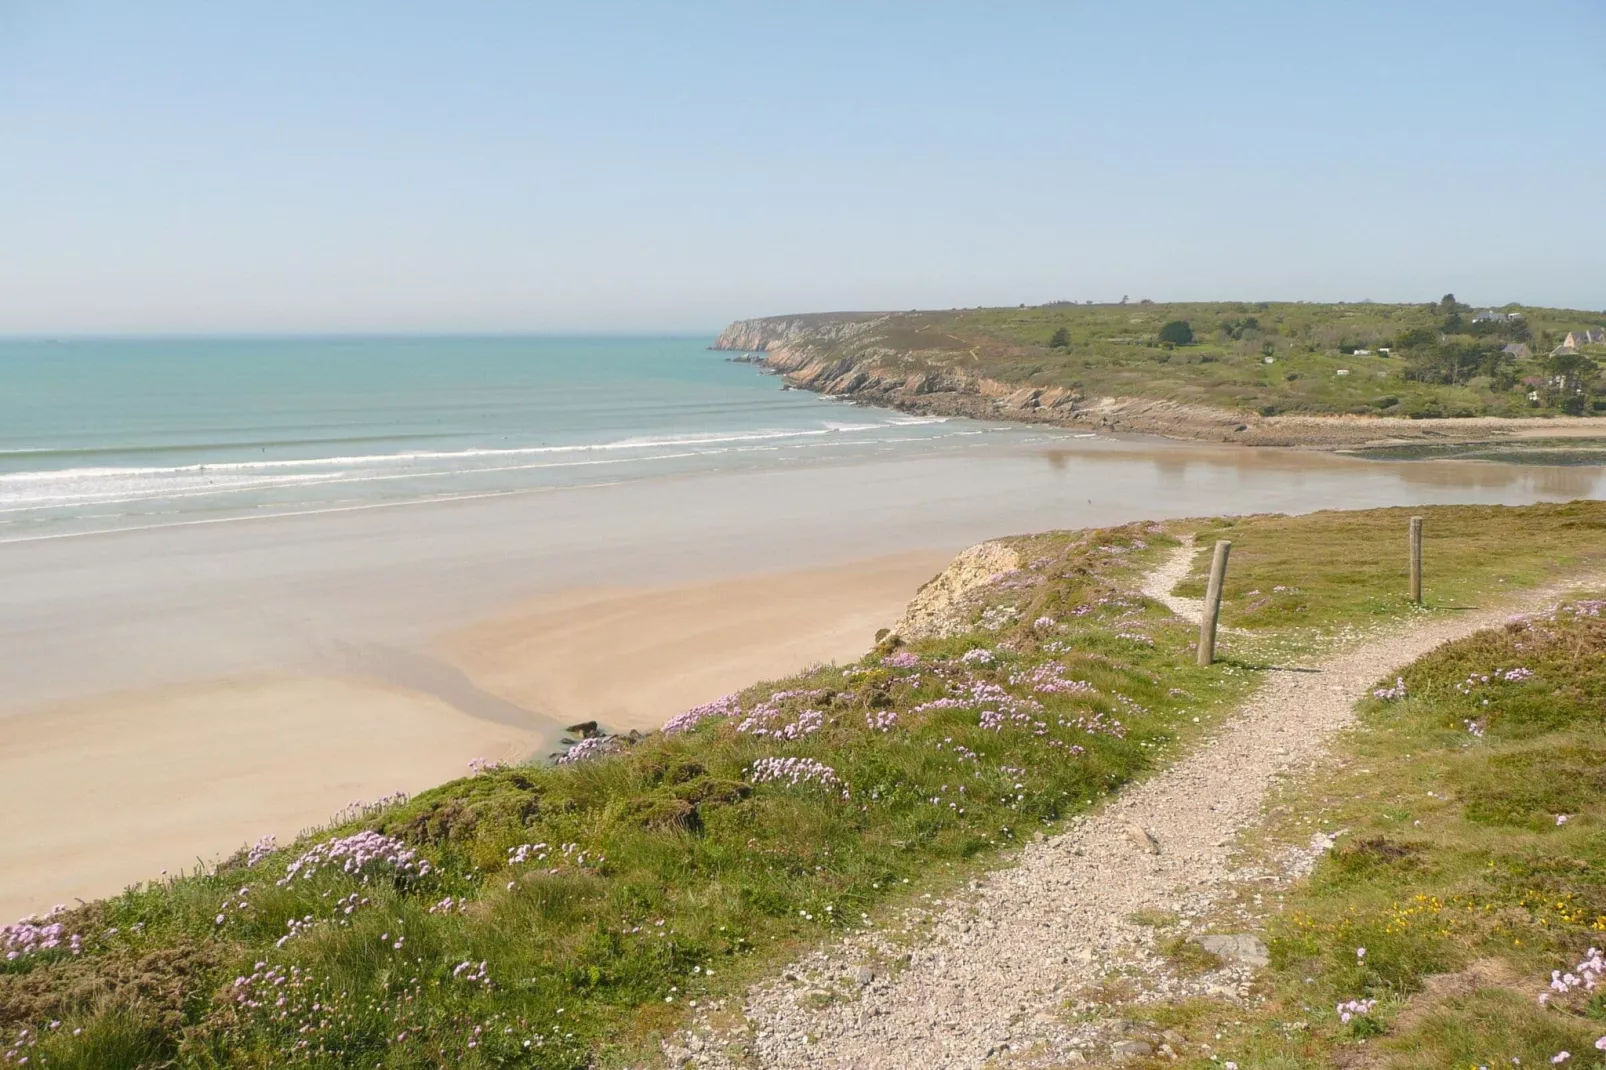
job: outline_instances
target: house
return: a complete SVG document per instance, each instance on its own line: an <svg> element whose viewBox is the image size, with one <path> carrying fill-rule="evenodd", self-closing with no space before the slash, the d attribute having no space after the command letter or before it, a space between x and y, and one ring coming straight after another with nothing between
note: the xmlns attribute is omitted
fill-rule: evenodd
<svg viewBox="0 0 1606 1070"><path fill-rule="evenodd" d="M1569 332L1563 340L1561 348L1576 350L1588 345L1606 344L1606 329L1598 328L1588 328Z"/></svg>
<svg viewBox="0 0 1606 1070"><path fill-rule="evenodd" d="M1507 314L1491 308L1480 311L1473 318L1473 323L1508 323L1511 317Z"/></svg>
<svg viewBox="0 0 1606 1070"><path fill-rule="evenodd" d="M1532 351L1528 345L1524 343L1512 343L1503 347L1502 352L1516 359L1525 360L1532 357Z"/></svg>

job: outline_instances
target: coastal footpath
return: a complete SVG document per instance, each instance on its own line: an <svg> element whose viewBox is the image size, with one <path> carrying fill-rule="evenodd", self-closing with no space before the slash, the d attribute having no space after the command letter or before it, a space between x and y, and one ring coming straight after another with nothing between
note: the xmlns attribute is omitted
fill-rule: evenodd
<svg viewBox="0 0 1606 1070"><path fill-rule="evenodd" d="M1502 341L1507 334L1451 335L1466 325L1466 314L1401 306L1148 305L808 314L737 321L722 331L711 346L783 376L787 386L915 414L990 419L1261 446L1349 449L1396 445L1561 440L1574 451L1586 448L1584 440L1606 436L1606 416L1591 415L1598 368L1587 350L1536 359L1533 344ZM1606 318L1568 312L1551 321L1534 312L1531 322L1560 324ZM1179 345L1159 338L1165 330L1186 331L1191 341ZM1506 332L1534 334L1520 316ZM1596 458L1546 458L1546 463L1585 463ZM1549 374L1556 367L1572 368L1576 382L1564 375ZM1564 331L1562 341L1594 335ZM1561 328L1541 326L1548 342Z"/></svg>

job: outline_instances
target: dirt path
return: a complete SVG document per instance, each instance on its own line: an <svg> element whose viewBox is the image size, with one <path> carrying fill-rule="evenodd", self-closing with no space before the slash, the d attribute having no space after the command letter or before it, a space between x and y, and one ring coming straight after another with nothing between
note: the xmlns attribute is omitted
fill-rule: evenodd
<svg viewBox="0 0 1606 1070"><path fill-rule="evenodd" d="M1192 623L1199 623L1203 615L1204 600L1180 597L1172 594L1173 589L1189 576L1191 571L1193 559L1198 549L1192 534L1183 536L1183 542L1162 565L1148 573L1140 589L1145 596L1166 606L1176 615Z"/></svg>
<svg viewBox="0 0 1606 1070"><path fill-rule="evenodd" d="M1256 822L1272 779L1316 760L1333 734L1351 721L1353 704L1379 679L1441 644L1502 621L1511 612L1550 604L1566 589L1601 578L1585 577L1495 608L1425 621L1356 646L1317 666L1270 670L1265 685L1215 737L1170 768L1122 793L1060 835L1026 845L1014 866L993 872L948 902L933 900L929 914L914 910L904 927L862 933L803 959L778 980L748 991L744 1026L718 1031L705 1020L666 1050L672 1062L707 1068L975 1068L991 1060L1012 1066L1064 1066L1108 1059L1122 1050L1058 1014L1069 994L1097 980L1107 963L1131 956L1150 936L1127 918L1143 908L1199 916L1232 880L1228 848L1237 833ZM1189 557L1180 552L1146 585L1170 594L1166 571L1185 567ZM1235 995L1228 970L1224 995ZM910 944L910 928L924 935Z"/></svg>

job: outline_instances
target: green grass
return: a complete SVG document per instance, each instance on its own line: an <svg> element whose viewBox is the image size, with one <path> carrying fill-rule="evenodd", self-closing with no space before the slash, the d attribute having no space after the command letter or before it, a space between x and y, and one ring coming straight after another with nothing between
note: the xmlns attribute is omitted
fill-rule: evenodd
<svg viewBox="0 0 1606 1070"><path fill-rule="evenodd" d="M1411 516L1423 516L1424 610L1446 612L1485 603L1503 590L1536 585L1606 563L1606 502L1579 501L1521 507L1485 506L1434 506L1356 511L1326 511L1299 517L1272 515L1220 519L1192 526L1204 548L1220 538L1232 541L1221 619L1225 627L1270 633L1361 626L1419 612L1408 600L1408 524ZM1207 549L1196 557L1194 573L1177 593L1201 598L1211 557Z"/></svg>
<svg viewBox="0 0 1606 1070"><path fill-rule="evenodd" d="M849 313L806 317L828 327L810 343L826 357L872 353L874 366L904 375L951 370L1012 385L1073 388L1088 396L1154 398L1267 415L1286 413L1422 416L1529 416L1553 413L1559 398L1543 397L1538 405L1529 402L1522 379L1544 376L1543 359L1570 329L1606 325L1606 314L1575 310L1523 308L1534 358L1510 365L1511 378L1499 383L1485 374L1457 384L1417 382L1405 377L1405 353L1378 354L1412 329L1444 330L1448 322L1437 306L1363 303L1331 304L1278 302L1078 304L1061 303L1019 308L984 308L896 313L843 341L834 330L842 322L869 318ZM1173 319L1189 322L1196 343L1169 347L1157 338L1162 326ZM1508 340L1505 330L1473 337L1470 322L1451 328L1449 339L1497 347ZM1066 348L1049 345L1062 328L1070 339Z"/></svg>
<svg viewBox="0 0 1606 1070"><path fill-rule="evenodd" d="M1467 460L1543 466L1597 466L1606 463L1606 443L1593 439L1582 441L1564 438L1538 438L1504 442L1413 443L1361 448L1345 451L1360 457L1376 460Z"/></svg>
<svg viewBox="0 0 1606 1070"><path fill-rule="evenodd" d="M1346 832L1267 923L1272 963L1262 983L1263 1006L1248 1011L1217 1006L1191 1023L1194 1040L1244 1067L1308 1068L1357 1065L1402 1070L1454 1067L1545 1066L1558 1051L1570 1051L1568 1066L1606 1067L1593 1043L1606 1033L1606 990L1554 993L1542 1004L1552 970L1571 971L1591 947L1606 946L1606 701L1606 625L1599 602L1587 601L1441 647L1404 671L1407 698L1369 699L1361 706L1362 726L1346 741L1338 768L1295 789L1287 815L1270 838L1296 842L1310 833L1311 821ZM1341 1001L1375 999L1376 1007L1345 1025L1333 1010ZM1515 668L1532 672L1527 679L1495 678ZM1297 1019L1310 1027L1291 1036L1284 1026ZM1198 1056L1186 1066L1220 1065Z"/></svg>
<svg viewBox="0 0 1606 1070"><path fill-rule="evenodd" d="M1010 539L1028 564L980 591L964 636L875 649L861 661L747 689L735 714L711 716L683 735L655 734L617 755L565 765L500 768L448 784L248 862L243 853L214 871L142 886L55 919L83 939L79 956L58 948L0 962L0 1053L48 1067L464 1066L570 1067L640 1063L696 1002L724 999L809 945L870 924L910 896L939 891L1003 860L1019 841L1080 811L1170 758L1240 701L1256 683L1255 652L1277 644L1308 647L1340 627L1454 609L1444 597L1417 611L1399 602L1393 565L1356 566L1363 556L1398 557L1404 514L1386 511L1235 520L1234 580L1258 583L1283 570L1312 597L1223 642L1228 661L1203 670L1192 664L1193 629L1133 592L1136 577L1176 544L1170 532L1217 530L1211 523L1146 525ZM1435 538L1504 541L1505 554L1430 556L1433 587L1470 600L1538 581L1595 551L1603 507L1587 504L1428 514ZM358 875L332 868L280 885L293 860L315 844L364 830L392 838L430 863L429 873L403 873L381 862ZM754 762L779 755L828 765L841 787L759 781ZM998 687L989 709L1023 708L1022 719L986 728L975 706L931 707L953 684ZM1504 798L1467 768L1468 783L1491 815L1532 822L1553 799ZM771 727L819 725L791 740L739 730L760 706L775 711ZM1090 687L1041 692L1027 677L1039 672ZM1237 587L1227 623L1256 623ZM546 844L520 865L508 858L522 844ZM1567 767L1582 768L1594 752L1580 742Z"/></svg>

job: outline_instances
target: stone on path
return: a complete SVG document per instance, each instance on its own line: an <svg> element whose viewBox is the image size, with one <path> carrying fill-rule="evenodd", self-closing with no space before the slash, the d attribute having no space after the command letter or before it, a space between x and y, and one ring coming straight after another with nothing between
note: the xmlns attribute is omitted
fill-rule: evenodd
<svg viewBox="0 0 1606 1070"><path fill-rule="evenodd" d="M1265 967L1269 962L1268 950L1265 944L1250 933L1199 935L1189 937L1189 941L1226 960L1233 961L1256 967Z"/></svg>
<svg viewBox="0 0 1606 1070"><path fill-rule="evenodd" d="M1149 854L1154 855L1160 854L1160 844L1157 838L1150 832L1139 825L1132 824L1127 826L1126 831L1128 838L1139 848Z"/></svg>

